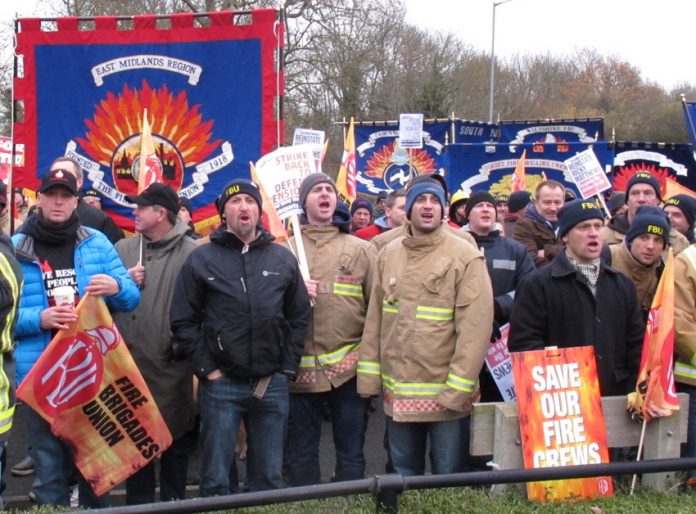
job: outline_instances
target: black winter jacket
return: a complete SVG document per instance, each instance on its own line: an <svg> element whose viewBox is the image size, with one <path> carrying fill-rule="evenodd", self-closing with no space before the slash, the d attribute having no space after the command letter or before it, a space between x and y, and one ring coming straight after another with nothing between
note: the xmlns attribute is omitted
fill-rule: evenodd
<svg viewBox="0 0 696 514"><path fill-rule="evenodd" d="M178 276L170 314L174 344L181 346L192 359L195 373L202 379L217 368L236 379L260 378L281 371L292 378L296 374L304 344L305 334L310 316L309 298L295 258L286 248L272 242L273 236L262 230L256 240L249 245L247 253L242 253L244 245L236 236L220 227L211 235L209 244L198 247L188 257Z"/></svg>
<svg viewBox="0 0 696 514"><path fill-rule="evenodd" d="M597 368L602 396L623 395L634 389L640 362L644 326L634 286L629 278L602 262L595 296L584 278L570 263L564 251L549 264L530 273L517 290L510 322L509 349L515 351L539 350L547 346L557 346L561 348L593 345L595 350Z"/></svg>

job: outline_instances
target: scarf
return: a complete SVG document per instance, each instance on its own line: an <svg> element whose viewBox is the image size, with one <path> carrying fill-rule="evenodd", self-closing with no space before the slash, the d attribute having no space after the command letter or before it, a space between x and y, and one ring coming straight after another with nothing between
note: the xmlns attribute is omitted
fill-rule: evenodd
<svg viewBox="0 0 696 514"><path fill-rule="evenodd" d="M76 212L74 211L69 219L61 223L54 223L47 220L40 213L30 218L26 223L27 227L22 231L41 243L49 245L60 245L76 239L77 230L81 226Z"/></svg>

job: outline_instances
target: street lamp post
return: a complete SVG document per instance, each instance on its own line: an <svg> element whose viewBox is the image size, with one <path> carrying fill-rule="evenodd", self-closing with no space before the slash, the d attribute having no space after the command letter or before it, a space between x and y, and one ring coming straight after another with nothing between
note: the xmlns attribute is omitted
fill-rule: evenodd
<svg viewBox="0 0 696 514"><path fill-rule="evenodd" d="M494 96L495 72L495 65L496 61L495 54L495 31L496 7L505 3L512 1L513 0L500 0L492 2L492 32L491 49L490 68L489 77L490 81L489 86L489 115L488 119L489 123L493 123Z"/></svg>

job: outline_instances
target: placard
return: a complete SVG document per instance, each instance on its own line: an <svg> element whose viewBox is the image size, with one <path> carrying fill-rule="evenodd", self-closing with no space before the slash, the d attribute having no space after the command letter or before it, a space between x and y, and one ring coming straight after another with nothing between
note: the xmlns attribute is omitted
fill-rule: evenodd
<svg viewBox="0 0 696 514"><path fill-rule="evenodd" d="M423 127L423 114L400 114L399 127L399 143L402 149L421 149L423 146L423 139L422 135Z"/></svg>
<svg viewBox="0 0 696 514"><path fill-rule="evenodd" d="M510 354L508 350L509 323L500 327L501 337L491 344L485 356L485 363L505 402L506 401L514 401L516 397Z"/></svg>
<svg viewBox="0 0 696 514"><path fill-rule="evenodd" d="M609 463L607 438L593 346L557 349L553 348L527 352L512 353L511 357L518 403L524 465L525 469ZM611 477L596 477L527 483L528 499L543 501L613 496L613 486Z"/></svg>
<svg viewBox="0 0 696 514"><path fill-rule="evenodd" d="M599 161L590 147L569 158L564 161L574 182L575 182L583 199L586 199L596 195L612 187L610 182Z"/></svg>

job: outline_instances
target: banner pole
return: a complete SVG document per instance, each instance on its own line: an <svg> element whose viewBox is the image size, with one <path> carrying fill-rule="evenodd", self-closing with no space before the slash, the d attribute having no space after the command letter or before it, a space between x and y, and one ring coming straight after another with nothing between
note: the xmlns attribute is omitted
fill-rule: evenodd
<svg viewBox="0 0 696 514"><path fill-rule="evenodd" d="M644 417L643 420L638 448L636 462L638 462L641 460L645 434L646 430L647 423ZM633 474L632 481L630 491L630 496L633 496L637 480L637 474Z"/></svg>
<svg viewBox="0 0 696 514"><path fill-rule="evenodd" d="M597 193L596 197L597 197L600 203L606 214L607 218L611 218L611 213L601 193Z"/></svg>

